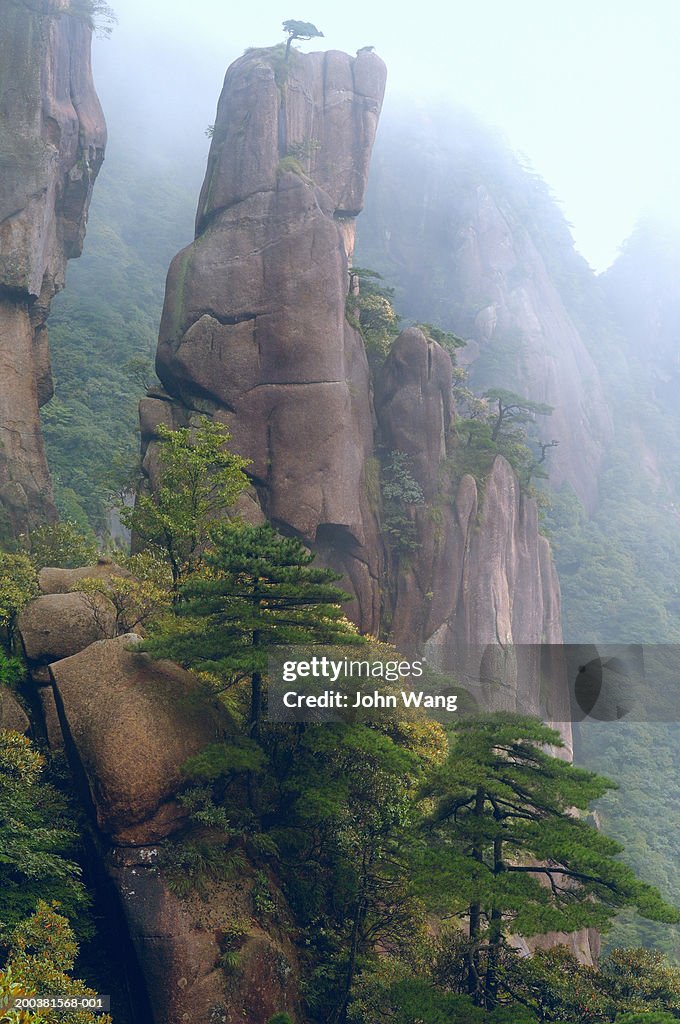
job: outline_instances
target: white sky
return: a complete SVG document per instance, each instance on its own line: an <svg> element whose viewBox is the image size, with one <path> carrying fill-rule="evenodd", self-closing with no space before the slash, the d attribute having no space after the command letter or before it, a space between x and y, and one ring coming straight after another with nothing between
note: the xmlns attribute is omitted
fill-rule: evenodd
<svg viewBox="0 0 680 1024"><path fill-rule="evenodd" d="M363 45L373 45L388 65L388 103L401 95L444 97L477 113L484 121L501 129L513 148L525 155L557 196L573 228L578 248L597 270L606 268L640 216L653 215L677 218L680 207L680 149L678 125L680 106L680 0L468 0L446 3L375 0L362 5L346 0L306 0L301 6L269 0L235 3L223 0L111 0L120 20L112 39L96 44L95 74L105 110L123 106L128 129L139 132L141 147L149 119L170 121L178 146L207 147L203 129L212 121L225 67L249 45L270 45L284 38L280 23L289 16L315 22L326 38L301 45L301 49L336 48L353 52Z"/></svg>

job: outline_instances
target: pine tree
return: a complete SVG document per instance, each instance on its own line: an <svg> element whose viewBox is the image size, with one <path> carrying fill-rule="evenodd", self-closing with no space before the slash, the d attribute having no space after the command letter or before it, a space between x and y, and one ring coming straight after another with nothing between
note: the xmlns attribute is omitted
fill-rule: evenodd
<svg viewBox="0 0 680 1024"><path fill-rule="evenodd" d="M313 644L357 644L363 641L354 627L344 618L340 605L351 596L333 585L341 577L330 569L312 567L314 557L299 540L280 536L270 524L235 528L224 524L213 531L214 548L205 555L206 574L191 578L181 589L181 599L175 608L176 619L147 641L146 648L155 657L169 657L186 666L214 674L231 682L248 676L251 680L251 727L258 735L262 713L262 689L271 647Z"/></svg>
<svg viewBox="0 0 680 1024"><path fill-rule="evenodd" d="M434 772L422 794L433 806L421 830L418 858L423 891L435 896L436 909L468 919L468 992L479 1005L495 1006L498 983L498 962L508 933L528 936L555 931L571 931L590 926L605 930L620 907L633 906L646 918L676 923L680 913L665 903L654 888L638 880L630 868L615 858L623 848L577 815L615 784L547 752L547 748L563 746L559 734L535 719L499 714L460 722L448 761Z"/></svg>

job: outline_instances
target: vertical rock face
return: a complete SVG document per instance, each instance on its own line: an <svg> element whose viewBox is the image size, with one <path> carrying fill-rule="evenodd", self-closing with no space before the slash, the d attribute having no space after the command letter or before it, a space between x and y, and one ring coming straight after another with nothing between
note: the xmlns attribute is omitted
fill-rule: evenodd
<svg viewBox="0 0 680 1024"><path fill-rule="evenodd" d="M0 6L0 347L3 369L0 390L0 498L6 518L4 529L16 533L55 514L37 410L53 395L46 324L52 297L64 286L66 260L80 255L93 183L102 162L106 137L104 120L93 85L90 61L91 27L80 18L68 14L66 0L5 0Z"/></svg>
<svg viewBox="0 0 680 1024"><path fill-rule="evenodd" d="M412 473L422 490L424 501L409 507L415 538L414 550L392 571L392 630L396 644L427 648L429 658L442 669L478 679L482 675L503 679L502 706L566 723L569 718L566 680L558 663L552 665L551 645L562 644L559 585L548 541L539 534L536 502L522 493L515 472L501 456L496 458L481 491L470 474L456 482L448 461L452 454L451 362L448 353L413 327L402 332L384 364L376 389L376 409L383 445L408 456ZM562 730L568 746L572 742L568 725Z"/></svg>
<svg viewBox="0 0 680 1024"><path fill-rule="evenodd" d="M354 59L340 52L292 54L287 64L280 48L248 53L229 68L218 108L208 168L199 204L196 241L175 258L169 272L156 366L174 409L160 398L146 400L144 440L152 442L155 424L196 411L208 411L231 428L235 449L252 460L250 470L264 515L282 529L300 536L346 575L356 598L350 612L365 630L378 631L380 546L375 510L371 509L364 478L366 461L372 453L373 428L368 367L362 340L345 316L349 264L354 245L354 218L362 208L368 167L385 85L385 67L378 57L366 51Z"/></svg>

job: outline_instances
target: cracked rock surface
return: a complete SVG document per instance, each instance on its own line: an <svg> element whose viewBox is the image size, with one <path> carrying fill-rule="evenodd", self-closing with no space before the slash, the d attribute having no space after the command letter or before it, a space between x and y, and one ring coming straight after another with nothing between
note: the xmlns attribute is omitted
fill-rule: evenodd
<svg viewBox="0 0 680 1024"><path fill-rule="evenodd" d="M0 5L0 351L4 371L0 380L0 499L4 512L3 530L14 535L55 515L39 420L39 408L53 395L46 324L52 298L64 285L66 262L81 252L93 184L102 162L106 138L105 123L93 85L90 61L91 28L83 19L66 14L64 0L4 0Z"/></svg>
<svg viewBox="0 0 680 1024"><path fill-rule="evenodd" d="M347 611L364 630L377 632L380 608L378 584L382 559L376 509L371 506L365 478L366 463L373 452L373 416L367 360L361 338L345 317L355 218L362 208L371 152L381 106L386 74L382 61L372 53L292 53L288 65L277 48L250 52L229 67L220 100L206 177L199 202L196 241L176 256L169 271L156 366L167 393L145 399L142 418L149 471L152 476L155 426L160 422L178 425L194 412L208 412L231 428L234 449L252 460L250 470L263 514L283 530L294 533L318 551L322 560L342 572L354 598Z"/></svg>

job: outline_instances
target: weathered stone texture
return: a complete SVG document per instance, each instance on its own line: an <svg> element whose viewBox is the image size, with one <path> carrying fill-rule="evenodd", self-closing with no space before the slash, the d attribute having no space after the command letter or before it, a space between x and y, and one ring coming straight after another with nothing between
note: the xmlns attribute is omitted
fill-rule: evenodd
<svg viewBox="0 0 680 1024"><path fill-rule="evenodd" d="M46 567L40 570L38 580L41 592L46 595L65 594L76 589L78 584L85 579L96 579L106 583L113 577L131 577L131 573L108 558L101 557L95 565L68 569L52 567Z"/></svg>
<svg viewBox="0 0 680 1024"><path fill-rule="evenodd" d="M23 733L29 732L30 724L28 717L19 702L10 690L4 686L0 686L0 730L11 730Z"/></svg>
<svg viewBox="0 0 680 1024"><path fill-rule="evenodd" d="M367 496L365 465L373 450L373 424L368 367L361 338L345 319L349 261L352 255L354 217L361 209L385 80L384 64L368 52L354 59L342 53L292 54L289 66L283 66L280 51L256 51L235 62L227 72L197 218L197 240L175 258L169 272L157 358L158 375L179 412L153 396L142 405L142 425L150 477L154 456L153 436L158 422L175 423L195 411L208 411L231 428L235 449L252 459L250 470L264 515L279 526L300 536L345 575L355 599L348 612L368 631L378 631L381 546L376 515Z"/></svg>
<svg viewBox="0 0 680 1024"><path fill-rule="evenodd" d="M425 643L430 660L443 670L457 672L477 680L484 675L499 684L488 705L542 715L555 722L567 722L569 715L564 667L541 645L562 643L559 586L548 542L539 533L536 503L522 492L514 471L502 457L496 457L480 492L476 481L467 474L456 484L449 458L452 454L451 361L446 351L412 327L400 333L381 371L376 388L376 409L382 441L386 448L409 455L409 468L423 492L424 502L407 507L415 535L414 551L393 568L392 634L396 644L418 649ZM570 728L563 726L566 743L571 744Z"/></svg>
<svg viewBox="0 0 680 1024"><path fill-rule="evenodd" d="M58 593L39 597L30 603L20 614L17 625L25 655L29 664L34 667L45 665L75 655L96 641L113 637L116 633L116 614L112 604L103 594Z"/></svg>
<svg viewBox="0 0 680 1024"><path fill-rule="evenodd" d="M51 299L63 286L67 259L80 256L93 184L102 162L106 137L104 120L93 86L90 61L91 29L82 19L66 14L64 0L7 0L0 5L0 352L3 368L0 383L0 499L14 534L55 515L37 410L53 395L46 325Z"/></svg>
<svg viewBox="0 0 680 1024"><path fill-rule="evenodd" d="M265 1024L276 1012L288 1012L294 1020L299 1020L298 966L294 948L282 929L271 925L266 930L254 919L251 896L252 872L245 864L236 882L207 882L206 899L196 895L181 900L171 891L162 871L158 871L158 848L114 849L108 860L108 869L120 894L131 937L146 981L154 1020L158 1024L181 1024L185 1021L228 1024ZM246 929L238 945L238 969L229 973L219 966L224 940L236 922Z"/></svg>
<svg viewBox="0 0 680 1024"><path fill-rule="evenodd" d="M154 842L171 832L182 815L173 798L182 780L180 769L185 760L221 736L229 720L217 704L211 705L201 698L195 679L171 662L154 662L131 647L140 639L131 634L95 643L74 656L53 664L50 669L57 703L67 739L73 744L86 776L100 829L120 842Z"/></svg>

